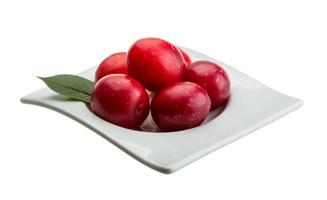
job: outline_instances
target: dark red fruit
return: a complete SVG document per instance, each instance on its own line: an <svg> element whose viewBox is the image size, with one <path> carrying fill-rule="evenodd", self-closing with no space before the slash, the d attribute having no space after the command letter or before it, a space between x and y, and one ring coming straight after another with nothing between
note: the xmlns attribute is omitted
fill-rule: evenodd
<svg viewBox="0 0 327 200"><path fill-rule="evenodd" d="M118 52L120 53L116 53L109 56L101 62L96 71L95 78L96 81L100 80L103 77L107 75L114 74L128 74L128 72L126 62L126 57L127 53L125 52Z"/></svg>
<svg viewBox="0 0 327 200"><path fill-rule="evenodd" d="M187 53L183 50L180 48L179 47L180 52L181 52L185 62L186 66L190 65L192 63L191 59Z"/></svg>
<svg viewBox="0 0 327 200"><path fill-rule="evenodd" d="M228 98L230 94L230 82L229 78L227 74L222 67L212 62L208 61L196 61L187 67L185 75L185 80L196 83L203 87L207 92L210 97L211 101L212 109L214 109L225 103Z"/></svg>
<svg viewBox="0 0 327 200"><path fill-rule="evenodd" d="M208 114L211 106L210 99L206 91L202 87L197 84L189 82L179 82L168 86L163 89L154 95L151 104L151 112L153 119L160 129L164 131L175 131L182 130L198 126L204 121Z"/></svg>
<svg viewBox="0 0 327 200"><path fill-rule="evenodd" d="M131 76L137 80L146 88L152 91L157 92L162 88L168 85L182 80L184 75L185 67L185 63L183 57L181 53L175 46L164 40L156 38L145 38L137 41L131 46L128 52L127 57L127 61L128 71Z"/></svg>
<svg viewBox="0 0 327 200"><path fill-rule="evenodd" d="M145 90L142 85L128 75L120 74L113 74L104 77L96 83L92 93L91 100L91 110L97 115L105 120L117 125L128 128L136 128L145 120L148 115L149 111L149 99L147 94Z"/></svg>

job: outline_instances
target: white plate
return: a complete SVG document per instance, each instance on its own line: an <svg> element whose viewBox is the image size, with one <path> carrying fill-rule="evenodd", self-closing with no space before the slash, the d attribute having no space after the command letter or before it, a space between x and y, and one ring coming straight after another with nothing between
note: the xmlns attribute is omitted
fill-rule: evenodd
<svg viewBox="0 0 327 200"><path fill-rule="evenodd" d="M135 131L116 126L103 120L92 113L86 105L82 102L68 101L46 88L25 96L20 100L24 103L33 104L46 107L61 113L79 122L97 133L142 163L158 171L165 173L171 173L183 167L217 149L248 134L257 129L275 120L300 107L303 102L298 99L284 95L271 89L255 80L225 64L202 54L186 48L183 48L190 56L194 60L204 59L213 61L221 65L228 72L231 82L231 98L225 110L217 117L212 112L205 124L195 128L177 132L161 133ZM81 75L89 79L94 80L95 67L84 71Z"/></svg>

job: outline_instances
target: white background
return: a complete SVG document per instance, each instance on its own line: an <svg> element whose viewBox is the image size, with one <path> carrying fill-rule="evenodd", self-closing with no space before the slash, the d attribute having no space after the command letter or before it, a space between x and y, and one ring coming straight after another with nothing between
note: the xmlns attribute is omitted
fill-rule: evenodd
<svg viewBox="0 0 327 200"><path fill-rule="evenodd" d="M327 122L326 118L327 66L327 7L323 1L281 1L205 1L145 1L141 0L133 1L35 1L1 0L0 5L0 58L1 80L0 178L0 199L134 199L277 199L327 199ZM228 64L281 92L304 100L303 107L287 116L203 158L171 175L161 174L141 164L90 130L76 122L55 112L39 107L21 104L19 97L45 86L36 76L46 76L61 73L77 73L97 64L105 57L113 52L126 50L133 41L144 36L156 36L207 54Z"/></svg>

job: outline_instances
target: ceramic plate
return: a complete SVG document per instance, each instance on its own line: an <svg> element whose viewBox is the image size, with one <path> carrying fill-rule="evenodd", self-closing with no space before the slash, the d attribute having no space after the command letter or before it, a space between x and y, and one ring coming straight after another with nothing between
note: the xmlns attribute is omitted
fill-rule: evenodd
<svg viewBox="0 0 327 200"><path fill-rule="evenodd" d="M219 64L226 70L229 75L231 82L231 96L227 106L219 116L217 111L213 111L204 123L198 127L182 131L165 133L151 132L157 130L150 118L141 127L148 132L144 132L131 130L120 127L107 122L98 117L91 112L85 103L74 101L68 101L63 97L56 94L47 88L43 89L22 97L21 101L24 103L33 104L49 108L65 115L79 122L100 135L142 163L160 172L167 173L171 173L183 167L217 149L248 134L257 129L281 117L301 106L302 101L296 98L290 97L280 93L270 88L225 64L195 51L186 48L182 48L189 54L193 61L203 59L210 60ZM91 80L94 80L95 66L79 74Z"/></svg>

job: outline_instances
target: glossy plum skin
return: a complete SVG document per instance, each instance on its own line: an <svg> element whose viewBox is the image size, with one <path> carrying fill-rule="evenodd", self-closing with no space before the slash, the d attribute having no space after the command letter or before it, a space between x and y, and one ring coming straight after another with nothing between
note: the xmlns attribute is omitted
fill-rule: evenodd
<svg viewBox="0 0 327 200"><path fill-rule="evenodd" d="M137 41L131 46L128 52L127 57L127 61L128 71L129 75L137 80L146 88L151 91L156 92L162 88L168 85L182 80L184 75L185 67L185 63L183 57L181 53L175 46L168 42L164 40L157 38L145 38Z"/></svg>
<svg viewBox="0 0 327 200"><path fill-rule="evenodd" d="M135 80L130 77L130 76L122 74L114 74L103 77L95 84L91 97L91 108L92 112L107 121L120 126L127 128L135 129L145 120L149 113L149 98L143 86Z"/></svg>
<svg viewBox="0 0 327 200"><path fill-rule="evenodd" d="M204 121L208 114L210 110L211 104L210 99L206 91L202 87L197 84L189 82L178 82L173 84L166 87L154 95L154 96L151 102L151 114L155 122L161 130L166 131L177 131L195 127L200 125Z"/></svg>
<svg viewBox="0 0 327 200"><path fill-rule="evenodd" d="M118 52L120 53L116 53L109 56L102 61L98 67L95 74L95 81L97 81L101 79L103 77L107 75L114 74L128 74L128 71L126 63L126 57L127 53L125 52Z"/></svg>
<svg viewBox="0 0 327 200"><path fill-rule="evenodd" d="M190 65L192 62L191 58L189 56L185 51L180 48L178 48L182 54L183 57L185 62L186 66Z"/></svg>
<svg viewBox="0 0 327 200"><path fill-rule="evenodd" d="M185 80L196 83L203 87L207 92L210 97L211 101L212 109L214 109L224 104L228 100L230 93L230 82L229 78L227 74L222 67L213 62L207 61L196 61L187 67L185 74Z"/></svg>

